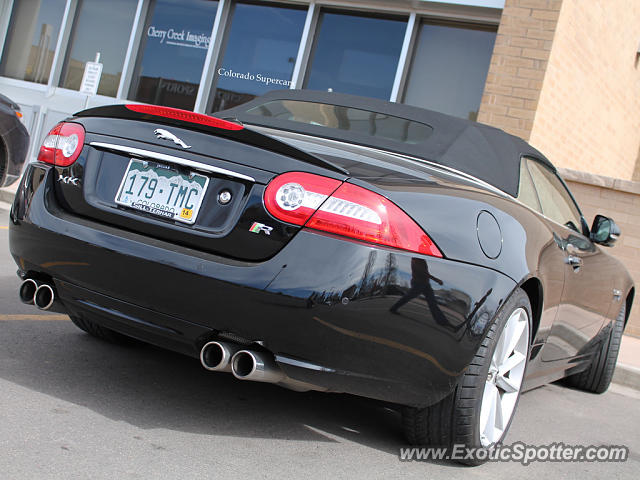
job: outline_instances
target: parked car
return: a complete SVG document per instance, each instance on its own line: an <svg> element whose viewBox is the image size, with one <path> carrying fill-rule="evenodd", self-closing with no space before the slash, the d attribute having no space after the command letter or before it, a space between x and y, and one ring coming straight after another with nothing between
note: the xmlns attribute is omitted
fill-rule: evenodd
<svg viewBox="0 0 640 480"><path fill-rule="evenodd" d="M633 301L634 286L625 266L605 252L621 233L612 219L597 215L590 229L569 190L545 156L522 140L488 126L413 107L334 93L289 90L270 93L214 117L160 106L118 105L84 110L55 127L42 143L37 163L29 164L11 211L10 248L22 278L21 299L42 308L67 313L78 328L109 341L125 341L131 337L198 358L207 370L231 373L240 380L275 383L292 389L350 393L402 405L405 434L410 443L488 447L504 440L522 391L565 377L570 384L591 392L604 392L611 381L621 336Z"/></svg>
<svg viewBox="0 0 640 480"><path fill-rule="evenodd" d="M22 115L19 106L4 95L0 94L0 188L8 186L15 182L19 177L25 161L28 150L29 142L29 135L27 130L21 121Z"/></svg>

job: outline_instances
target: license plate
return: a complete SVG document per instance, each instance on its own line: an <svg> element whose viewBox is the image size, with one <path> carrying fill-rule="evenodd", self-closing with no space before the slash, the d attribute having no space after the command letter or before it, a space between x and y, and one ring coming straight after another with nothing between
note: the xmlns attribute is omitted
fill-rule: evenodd
<svg viewBox="0 0 640 480"><path fill-rule="evenodd" d="M135 159L131 159L115 199L116 204L125 206L155 215L193 225L197 217L200 206L210 178L196 173L184 174L164 165Z"/></svg>

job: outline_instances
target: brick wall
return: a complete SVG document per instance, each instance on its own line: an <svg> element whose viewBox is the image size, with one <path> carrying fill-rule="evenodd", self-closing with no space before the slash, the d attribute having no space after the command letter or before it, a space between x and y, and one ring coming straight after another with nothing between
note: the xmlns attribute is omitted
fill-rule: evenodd
<svg viewBox="0 0 640 480"><path fill-rule="evenodd" d="M640 166L636 166L640 149L640 66L636 55L640 39L640 0L564 0L561 10L529 141L546 154L556 166L563 167L626 180L640 179Z"/></svg>
<svg viewBox="0 0 640 480"><path fill-rule="evenodd" d="M640 61L636 53L640 39L640 0L506 0L477 121L492 125L527 140L542 151L558 167L564 167L563 174L589 222L598 213L612 217L622 228L622 236L616 246L606 251L624 262L636 282L640 285ZM626 332L640 337L640 294L632 311Z"/></svg>
<svg viewBox="0 0 640 480"><path fill-rule="evenodd" d="M566 181L590 226L595 215L600 214L608 216L614 219L621 229L622 235L614 247L610 248L603 247L605 251L623 262L631 274L637 286L640 287L640 183L620 180L564 169L559 171ZM640 295L636 295L630 318L625 333L640 337Z"/></svg>
<svg viewBox="0 0 640 480"><path fill-rule="evenodd" d="M506 0L497 34L496 41L478 116L478 121L500 128L512 134L528 140L534 123L538 102L553 41L562 0Z"/></svg>

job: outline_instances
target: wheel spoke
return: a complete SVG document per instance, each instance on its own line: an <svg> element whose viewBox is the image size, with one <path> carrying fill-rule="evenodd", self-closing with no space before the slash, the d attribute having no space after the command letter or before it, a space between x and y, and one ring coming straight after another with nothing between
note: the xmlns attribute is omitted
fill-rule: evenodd
<svg viewBox="0 0 640 480"><path fill-rule="evenodd" d="M488 444L493 443L495 435L496 415L498 407L498 390L492 382L486 382L482 402L480 420L480 428L481 436L483 436Z"/></svg>
<svg viewBox="0 0 640 480"><path fill-rule="evenodd" d="M501 364L498 368L498 375L503 376L505 375L517 366L524 362L526 357L521 353L517 352L513 352L513 354Z"/></svg>
<svg viewBox="0 0 640 480"><path fill-rule="evenodd" d="M518 391L520 386L519 383L507 377L501 375L496 376L496 386L503 390L504 392L509 393L513 393Z"/></svg>
<svg viewBox="0 0 640 480"><path fill-rule="evenodd" d="M505 420L503 414L504 413L499 390L497 387L495 390L495 402L496 406L495 423L495 429L499 431L494 433L500 433L504 430L505 426ZM499 434L498 437L491 440L493 441L499 440Z"/></svg>
<svg viewBox="0 0 640 480"><path fill-rule="evenodd" d="M491 372L499 371L498 370L498 364L496 360L496 356L494 354L491 359L489 370Z"/></svg>
<svg viewBox="0 0 640 480"><path fill-rule="evenodd" d="M519 315L517 319L510 319L507 325L508 331L504 331L507 337L505 340L505 347L502 353L500 364L509 357L516 347L524 332L527 325L525 318L523 322L521 315Z"/></svg>

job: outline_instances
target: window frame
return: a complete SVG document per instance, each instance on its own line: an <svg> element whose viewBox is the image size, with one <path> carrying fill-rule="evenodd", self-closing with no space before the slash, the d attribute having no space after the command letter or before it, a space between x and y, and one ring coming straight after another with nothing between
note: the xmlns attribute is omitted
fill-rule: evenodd
<svg viewBox="0 0 640 480"><path fill-rule="evenodd" d="M385 17L404 17L406 24L406 31L389 101L395 102L403 97L419 25L425 21L449 21L455 23L470 23L488 26L499 26L502 12L502 8L484 8L472 2L467 6L463 4L444 11L427 3L401 5L361 4L357 2L324 0L247 0L267 4L295 5L307 9L307 17L303 31L302 39L294 67L291 89L300 88L307 79L309 63L312 57L311 48L318 33L318 19L321 11L331 10L336 13L351 13ZM68 41L75 18L77 0L66 0L48 84L44 85L23 80L15 80L8 77L0 77L0 84L13 85L37 91L54 88L65 96L86 99L80 92L59 87L63 64L68 52ZM96 103L101 104L117 101L135 101L131 99L131 89L142 44L142 34L152 0L132 0L138 3L125 57L120 84L116 96L96 95ZM218 9L212 30L212 40L206 57L193 111L203 113L207 110L212 89L213 66L218 63L220 55L220 44L224 36L229 12L237 0L218 0ZM10 18L17 0L0 0L0 13L6 13L0 20L0 60L5 53Z"/></svg>
<svg viewBox="0 0 640 480"><path fill-rule="evenodd" d="M518 188L518 192L516 198L520 203L541 214L543 214L540 199L532 177L528 167L527 162L528 157L524 156L520 156L520 171ZM538 209L531 206L521 200L521 196L522 178L524 172L531 185L537 204Z"/></svg>
<svg viewBox="0 0 640 480"><path fill-rule="evenodd" d="M43 83L0 75L0 79L5 83L20 86L27 86L36 90L49 89L53 88L57 82L60 75L60 58L66 49L72 14L72 5L76 0L65 0L57 37L54 47L52 61L47 81ZM0 13L4 14L0 23L0 64L6 57L9 38L11 33L11 21L17 7L17 0L7 0L7 4L2 4L0 0Z"/></svg>
<svg viewBox="0 0 640 480"><path fill-rule="evenodd" d="M135 35L137 43L132 49L130 58L126 58L127 63L123 66L122 79L117 98L125 99L129 102L138 103L146 103L135 98L139 87L143 61L148 40L145 36L156 12L157 0L137 0L144 4L144 8L137 8L140 15L134 22L134 31L132 31L132 41ZM210 85L208 76L211 65L211 58L214 51L216 56L221 55L219 50L221 38L225 35L228 28L228 17L230 5L235 2L231 0L217 0L216 12L213 17L210 43L203 60L201 73L194 100L193 106L190 110L199 113L203 113L202 97L208 95L204 90L205 84Z"/></svg>
<svg viewBox="0 0 640 480"><path fill-rule="evenodd" d="M407 57L399 59L405 62L400 78L395 78L398 83L398 87L395 97L392 92L392 97L391 101L413 106L414 104L407 103L406 99L410 78L414 70L415 62L419 49L420 39L423 32L422 27L426 25L445 27L458 28L495 33L497 39L499 24L488 22L484 22L466 21L462 19L439 18L426 15L420 15L415 20L415 25L412 25L411 42L410 47L407 47ZM493 54L492 48L487 71L487 77L490 69L490 61ZM482 105L481 98L478 107L478 113ZM493 49L497 45L494 40ZM486 85L486 76L483 84Z"/></svg>
<svg viewBox="0 0 640 480"><path fill-rule="evenodd" d="M334 6L321 1L316 4L317 12L313 24L313 30L309 32L310 42L308 49L305 53L304 66L299 83L292 83L291 88L307 89L319 41L319 34L323 25L324 15L329 14L349 16L359 18L367 18L400 21L404 22L405 30L402 43L401 43L393 79L389 91L389 98L384 100L392 101L400 95L404 95L407 73L411 59L408 53L415 43L415 25L416 21L416 16L409 12L397 10L382 11L373 9L369 10L362 10L346 6ZM303 40L306 34L303 30ZM296 70L294 65L294 75Z"/></svg>
<svg viewBox="0 0 640 480"><path fill-rule="evenodd" d="M223 64L228 44L230 37L237 5L255 5L264 7L285 8L298 10L306 12L308 17L309 6L305 6L304 4L292 3L285 0L271 0L267 1L253 0L235 0L231 1L227 0L224 26L220 28L217 33L220 37L219 42L219 48L214 59L208 63L206 58L203 69L210 70L205 74L211 76L211 81L207 81L208 91L201 96L206 98L204 112L209 115L215 114L212 109L219 82L218 70ZM307 26L307 22L305 18L301 34L290 80L292 85L288 88L293 88L296 72L296 67L300 51ZM194 111L198 108L203 108L196 100ZM200 89L206 86L201 80ZM219 0L219 9L224 1Z"/></svg>
<svg viewBox="0 0 640 480"><path fill-rule="evenodd" d="M534 190L540 207L540 211L538 211L518 200L521 204L540 214L546 219L554 223L590 239L589 228L581 209L570 190L562 178L558 175L556 171L548 167L541 159L531 155L523 155L520 157L521 161L521 169L524 164L528 174L533 184ZM566 225L560 223L546 215L542 206L542 202L534 179L529 168L529 162L535 162L547 171L551 173L559 182L562 187L567 194L571 202L579 214L580 227L579 225L580 231L574 230Z"/></svg>
<svg viewBox="0 0 640 480"><path fill-rule="evenodd" d="M68 36L64 50L64 54L60 55L60 67L56 82L57 88L74 92L79 91L62 85L66 79L65 76L69 74L69 65L71 61L71 53L73 45L75 41L81 13L84 0L75 0L75 6L73 10L73 14L70 16ZM120 78L114 95L107 95L103 93L96 93L96 96L115 99L120 99L119 95L124 76L127 62L131 60L127 57L132 36L136 27L136 15L138 14L139 2L135 2L134 15L129 32L129 36L122 60L122 67L120 73ZM92 62L94 59L90 59L86 62Z"/></svg>

